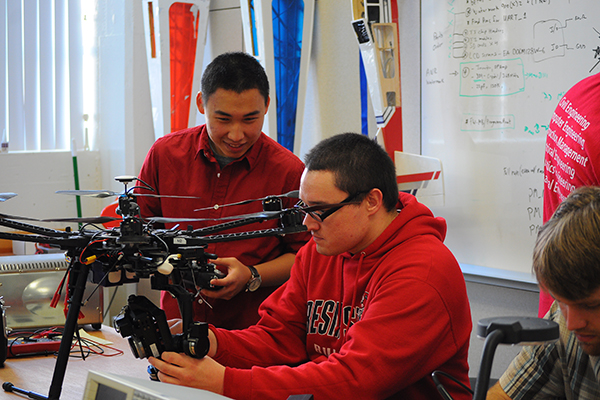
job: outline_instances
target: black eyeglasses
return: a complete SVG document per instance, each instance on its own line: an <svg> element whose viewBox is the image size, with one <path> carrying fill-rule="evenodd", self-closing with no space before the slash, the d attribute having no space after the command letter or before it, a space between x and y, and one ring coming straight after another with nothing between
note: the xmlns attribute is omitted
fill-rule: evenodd
<svg viewBox="0 0 600 400"><path fill-rule="evenodd" d="M322 222L328 217L343 207L347 205L358 204L362 203L363 199L359 200L355 200L361 195L370 192L368 191L362 191L351 195L341 202L336 204L322 204L306 207L306 204L301 200L297 203L295 207L298 207L302 213L310 215L314 219L319 222Z"/></svg>

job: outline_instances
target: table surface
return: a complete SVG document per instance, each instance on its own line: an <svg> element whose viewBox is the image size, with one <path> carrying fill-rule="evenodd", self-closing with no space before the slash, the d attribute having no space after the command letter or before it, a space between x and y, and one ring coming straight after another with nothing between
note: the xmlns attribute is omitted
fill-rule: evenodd
<svg viewBox="0 0 600 400"><path fill-rule="evenodd" d="M105 355L118 353L104 346L105 356L92 354L84 360L80 358L69 358L63 384L60 398L67 400L79 400L83 397L88 371L92 370L145 379L149 379L147 371L148 363L147 359L138 359L133 356L127 340L123 338L111 327L103 325L101 330L88 330L87 332L92 336L112 342L111 347L121 350L123 354L110 357ZM7 359L3 368L0 368L0 382L11 382L18 388L47 396L52 382L56 360L55 356L50 355ZM8 393L0 388L0 399L18 400L26 397L13 393Z"/></svg>

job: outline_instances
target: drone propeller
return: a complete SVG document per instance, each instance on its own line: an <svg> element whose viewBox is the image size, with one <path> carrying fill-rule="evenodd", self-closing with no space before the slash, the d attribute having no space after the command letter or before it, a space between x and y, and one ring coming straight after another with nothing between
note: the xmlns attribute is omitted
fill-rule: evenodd
<svg viewBox="0 0 600 400"><path fill-rule="evenodd" d="M73 195L99 198L116 197L121 195L122 193L115 192L106 190L63 190L55 192L58 194ZM168 195L146 194L134 193L135 196L151 197L166 198L177 198L196 199L200 199L200 197L193 196L173 195Z"/></svg>
<svg viewBox="0 0 600 400"><path fill-rule="evenodd" d="M203 211L222 208L224 207L241 205L248 204L254 202L263 201L270 198L299 198L299 190L295 190L284 194L267 196L262 198L256 199L251 199L238 202L234 203L230 203L222 205L215 204L214 206L197 209L193 211Z"/></svg>
<svg viewBox="0 0 600 400"><path fill-rule="evenodd" d="M324 210L343 205L360 203L356 201L349 202L332 204L320 204L309 206L301 206L297 205L291 208L273 211L263 211L254 213L230 216L215 218L181 218L155 217L146 219L153 222L164 223L191 222L210 221L224 221L231 220L254 219L260 220L261 219L273 219L293 211L301 212L304 214L310 214L311 212ZM293 195L295 192L291 192L285 195ZM253 202L257 200L249 200Z"/></svg>
<svg viewBox="0 0 600 400"><path fill-rule="evenodd" d="M28 217L17 216L5 214L0 213L0 218L15 220L19 220L39 222L60 222L83 223L105 223L117 220L120 220L120 218L108 217L90 217L68 218L44 219L40 219Z"/></svg>
<svg viewBox="0 0 600 400"><path fill-rule="evenodd" d="M125 175L124 175L113 178L126 186L124 192L116 192L108 190L64 190L56 191L57 194L73 195L98 198L117 197L121 195L126 194L137 188L141 188L153 191L155 190L136 176ZM135 196L152 197L175 198L200 199L200 197L192 196L168 195L147 194L135 193ZM126 188L128 184L136 180L141 182L144 186L135 186L129 189Z"/></svg>
<svg viewBox="0 0 600 400"><path fill-rule="evenodd" d="M13 197L17 196L17 194L15 193L0 193L0 202L3 202Z"/></svg>
<svg viewBox="0 0 600 400"><path fill-rule="evenodd" d="M60 190L55 193L60 194L72 195L92 197L99 198L104 198L117 196L120 194L118 193L106 190Z"/></svg>
<svg viewBox="0 0 600 400"><path fill-rule="evenodd" d="M163 223L194 222L202 222L211 221L211 222L232 220L253 219L271 219L276 218L288 210L283 210L281 211L265 211L254 213L231 216L215 218L180 218L160 217L156 217L148 218L148 220L152 222Z"/></svg>

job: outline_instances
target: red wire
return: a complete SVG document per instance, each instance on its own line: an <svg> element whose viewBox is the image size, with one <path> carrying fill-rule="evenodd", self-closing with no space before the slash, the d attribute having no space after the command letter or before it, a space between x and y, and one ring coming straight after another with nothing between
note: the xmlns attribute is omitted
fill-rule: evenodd
<svg viewBox="0 0 600 400"><path fill-rule="evenodd" d="M114 347L101 343L89 338L81 339L81 347L91 353L105 357L111 357L123 355L124 351ZM58 327L52 327L41 331L13 331L8 335L9 339L14 338L39 339L43 339L47 338L50 339L50 335L54 334L57 335L62 335L62 333ZM86 344L87 341L99 347L106 348L111 350L115 353L106 353L100 352L93 347ZM71 350L79 346L79 342L75 339L71 346Z"/></svg>
<svg viewBox="0 0 600 400"><path fill-rule="evenodd" d="M92 353L105 357L111 357L118 356L124 354L124 351L105 344L100 343L88 338L82 339L83 343L80 346ZM104 347L113 350L115 353L110 354L98 352L96 349L85 344L85 342L90 342L100 347ZM78 348L78 344L75 340L70 349L73 350L77 346Z"/></svg>
<svg viewBox="0 0 600 400"><path fill-rule="evenodd" d="M82 262L82 257L84 253L88 248L90 246L96 243L103 242L107 241L109 239L101 239L99 240L95 240L87 244L85 248L82 251L79 256L80 262Z"/></svg>

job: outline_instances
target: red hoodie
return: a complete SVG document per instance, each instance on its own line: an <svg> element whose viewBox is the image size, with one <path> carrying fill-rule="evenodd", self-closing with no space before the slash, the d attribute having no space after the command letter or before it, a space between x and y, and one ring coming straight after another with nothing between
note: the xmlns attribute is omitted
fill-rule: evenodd
<svg viewBox="0 0 600 400"><path fill-rule="evenodd" d="M299 251L288 282L266 299L259 311L261 318L258 324L242 331L229 331L214 329L218 342L217 361L227 366L225 374L224 394L235 399L284 399L293 394L313 394L315 399L441 399L431 378L431 371L442 370L468 384L468 368L467 357L471 326L470 310L464 280L456 260L443 243L446 231L445 220L434 217L428 208L417 202L413 196L401 192L399 201L404 206L397 217L375 241L359 254L346 253L336 256L325 256L318 253L312 240ZM445 386L455 400L472 398L469 393L448 382Z"/></svg>

